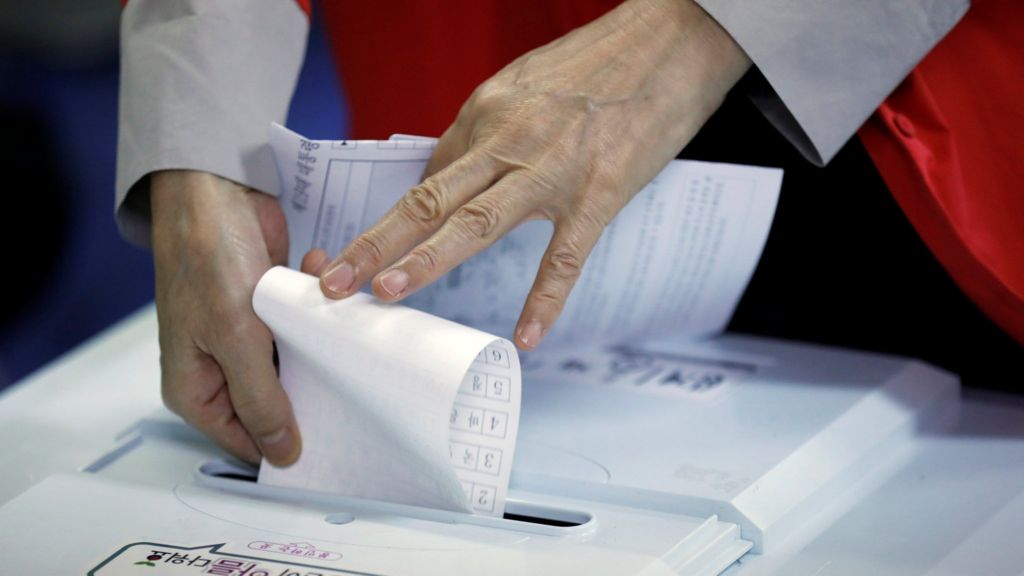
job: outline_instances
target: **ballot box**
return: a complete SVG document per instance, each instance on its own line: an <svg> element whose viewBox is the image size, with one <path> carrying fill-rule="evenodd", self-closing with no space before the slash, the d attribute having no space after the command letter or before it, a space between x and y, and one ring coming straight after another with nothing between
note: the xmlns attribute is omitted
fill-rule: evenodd
<svg viewBox="0 0 1024 576"><path fill-rule="evenodd" d="M1 570L3 574L208 574L255 575L402 574L764 574L801 560L800 554L857 514L881 490L919 480L924 495L931 485L913 469L922 440L956 433L961 402L957 377L914 360L727 334L702 342L671 339L524 356L520 429L505 515L490 517L257 484L255 470L234 460L160 406L155 318L149 307L0 398L0 420L5 439L19 442L5 454L0 514ZM1013 499L1012 480L982 479L973 487L945 478L947 494L983 489L979 515L969 517L971 530L985 530L978 516L1000 523L988 530L1021 524L1024 498ZM1020 458L1006 474L1024 471L1022 442L1002 442L982 445L956 444L979 458ZM923 554L927 568L958 547ZM989 511L997 508L1019 511L997 521ZM975 531L959 531L953 544L968 542Z"/></svg>

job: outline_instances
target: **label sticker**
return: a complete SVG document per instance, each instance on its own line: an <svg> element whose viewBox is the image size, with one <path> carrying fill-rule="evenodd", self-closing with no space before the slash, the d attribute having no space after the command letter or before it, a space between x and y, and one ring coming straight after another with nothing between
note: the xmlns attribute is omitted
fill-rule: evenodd
<svg viewBox="0 0 1024 576"><path fill-rule="evenodd" d="M151 575L180 575L185 574L231 576L327 576L341 574L347 575L380 576L367 572L346 570L324 564L342 560L341 552L318 549L310 543L281 543L265 541L252 541L247 546L250 550L288 556L289 558L273 559L252 555L231 553L220 550L227 544L222 543L190 547L152 542L137 542L125 545L105 559L88 572L88 576Z"/></svg>
<svg viewBox="0 0 1024 576"><path fill-rule="evenodd" d="M706 357L692 354L655 351L627 346L618 346L602 349L584 349L572 351L536 352L523 355L523 381L540 381L563 384L571 384L610 388L645 394L700 400L717 399L736 382L756 373L758 366L750 362Z"/></svg>

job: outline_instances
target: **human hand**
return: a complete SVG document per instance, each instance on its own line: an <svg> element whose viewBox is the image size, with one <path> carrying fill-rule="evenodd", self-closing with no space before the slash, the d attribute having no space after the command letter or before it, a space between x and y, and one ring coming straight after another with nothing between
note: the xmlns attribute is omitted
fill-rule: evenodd
<svg viewBox="0 0 1024 576"><path fill-rule="evenodd" d="M280 385L273 362L273 336L252 310L252 296L258 280L272 265L287 262L288 240L284 215L275 198L207 173L187 171L162 171L151 175L152 240L156 277L156 296L161 354L161 388L165 405L234 455L255 464L262 455L280 467L295 462L301 449L301 441L289 400Z"/></svg>
<svg viewBox="0 0 1024 576"><path fill-rule="evenodd" d="M383 301L398 301L435 280L527 219L546 218L554 222L554 232L516 326L515 341L520 348L534 349L557 318L591 250L608 223L629 200L661 170L695 134L751 63L727 33L692 0L630 0L596 21L523 56L478 87L439 141L422 183L410 190L380 221L355 239L332 263L321 250L307 253L303 270L321 274L321 289L330 298L346 298L372 277L372 291Z"/></svg>

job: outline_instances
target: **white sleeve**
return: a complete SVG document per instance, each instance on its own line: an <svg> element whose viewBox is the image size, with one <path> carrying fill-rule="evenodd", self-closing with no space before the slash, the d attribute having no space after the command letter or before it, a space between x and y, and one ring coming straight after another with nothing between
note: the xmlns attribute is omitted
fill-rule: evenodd
<svg viewBox="0 0 1024 576"><path fill-rule="evenodd" d="M131 0L123 11L121 23L121 77L115 207L115 217L122 236L142 246L150 243L149 173L165 169L189 169L206 171L274 195L278 189L276 171L265 142L271 120L283 123L304 56L309 20L294 0Z"/></svg>
<svg viewBox="0 0 1024 576"><path fill-rule="evenodd" d="M792 142L806 158L821 166L829 161L898 84L959 20L969 8L968 0L696 0L736 41L751 59L763 79L752 91L751 97L770 122Z"/></svg>

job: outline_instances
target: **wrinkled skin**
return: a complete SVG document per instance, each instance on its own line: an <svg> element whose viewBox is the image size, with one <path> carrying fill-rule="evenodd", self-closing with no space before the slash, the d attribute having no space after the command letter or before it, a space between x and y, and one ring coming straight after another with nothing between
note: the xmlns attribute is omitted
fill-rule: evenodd
<svg viewBox="0 0 1024 576"><path fill-rule="evenodd" d="M727 34L691 0L629 0L608 15L516 60L476 90L439 142L423 183L411 190L381 221L356 239L333 261L321 250L310 251L302 261L302 271L320 276L323 293L332 298L348 297L369 280L376 295L386 301L399 301L497 240L526 218L545 218L554 222L554 233L518 322L514 341L524 349L534 349L557 318L592 247L609 221L694 135L749 66L749 60ZM253 313L251 301L256 282L274 264L285 264L288 250L284 216L275 199L209 174L185 170L153 173L151 187L157 308L160 327L162 391L165 404L234 455L254 463L263 455L275 465L287 465L299 457L301 441L288 398L279 384L272 359L272 335Z"/></svg>
<svg viewBox="0 0 1024 576"><path fill-rule="evenodd" d="M428 177L404 196L377 224L358 237L332 263L319 249L306 255L307 270L321 274L321 288L329 298L347 298L368 280L376 297L394 303L432 282L468 258L493 243L525 219L544 218L554 223L554 232L513 335L519 348L534 349L554 324L593 246L616 213L686 145L748 68L751 62L719 25L690 0L630 0L602 18L519 58L479 87L463 107L456 121L442 136L427 169Z"/></svg>
<svg viewBox="0 0 1024 576"><path fill-rule="evenodd" d="M288 248L284 215L276 199L209 174L189 171L166 171L151 175L152 228L161 357L162 393L165 405L238 457L255 464L263 453L274 464L285 465L297 459L301 444L289 401L280 385L273 362L273 343L271 333L252 311L252 296L257 282L272 265L286 263Z"/></svg>

